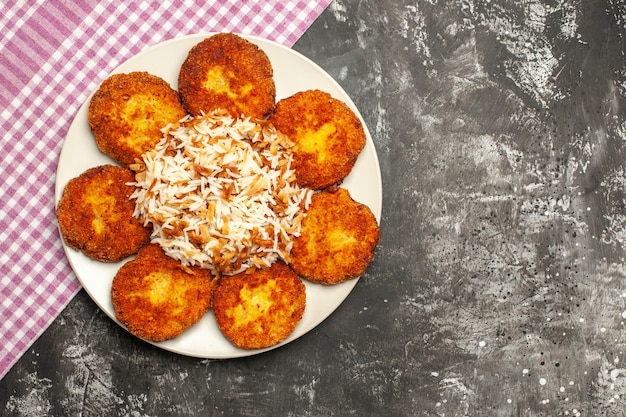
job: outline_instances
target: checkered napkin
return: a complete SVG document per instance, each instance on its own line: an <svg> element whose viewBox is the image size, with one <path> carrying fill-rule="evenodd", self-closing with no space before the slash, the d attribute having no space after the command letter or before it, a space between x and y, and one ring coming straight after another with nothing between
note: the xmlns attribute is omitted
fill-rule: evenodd
<svg viewBox="0 0 626 417"><path fill-rule="evenodd" d="M20 0L0 3L0 100L2 143L0 174L1 191L0 204L0 327L0 379L56 317L81 288L65 257L57 227L54 206L54 185L58 159L65 135L75 114L89 95L116 66L141 50L164 40L193 33L228 31L258 36L291 46L329 4L330 0L319 1L307 0L223 0L217 1L195 0L174 1L160 0L127 1L119 0L68 2L61 0Z"/></svg>

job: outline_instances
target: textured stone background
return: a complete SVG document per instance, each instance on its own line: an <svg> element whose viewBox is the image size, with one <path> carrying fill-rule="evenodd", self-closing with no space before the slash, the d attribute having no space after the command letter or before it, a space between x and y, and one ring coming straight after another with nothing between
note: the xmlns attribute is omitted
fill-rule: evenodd
<svg viewBox="0 0 626 417"><path fill-rule="evenodd" d="M382 238L374 263L339 310L309 334L278 350L242 360L213 361L182 357L156 349L132 337L107 318L83 292L0 383L0 414L11 416L50 415L357 416L620 416L626 414L626 267L623 245L626 235L626 2L615 0L422 0L335 0L295 47L327 70L353 98L367 122L378 151L384 186Z"/></svg>

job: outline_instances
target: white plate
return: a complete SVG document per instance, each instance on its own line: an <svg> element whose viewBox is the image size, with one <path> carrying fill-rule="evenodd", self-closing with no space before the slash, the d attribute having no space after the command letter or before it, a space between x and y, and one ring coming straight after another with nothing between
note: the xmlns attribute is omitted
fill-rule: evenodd
<svg viewBox="0 0 626 417"><path fill-rule="evenodd" d="M306 282L306 308L302 319L292 335L279 345L260 350L243 350L235 347L220 333L211 311L199 322L180 336L172 340L153 344L169 351L202 358L228 358L248 356L286 344L313 329L333 312L349 294L357 283L356 279L338 285L322 286ZM308 89L320 89L347 103L364 122L356 107L348 95L324 70L302 55L277 43L255 37L243 36L264 50L272 62L277 93L277 100ZM87 121L88 99L81 107L69 129L61 154L57 171L55 201L57 203L67 182L91 167L113 162L109 157L101 153L96 145ZM179 69L189 50L196 44L212 34L199 34L173 39L151 47L131 58L116 69L112 73L125 73L133 71L146 71L167 80L176 90ZM369 206L380 223L382 204L382 184L377 156L371 136L366 127L367 143L350 175L345 179L342 186L348 189L354 199ZM109 317L116 321L110 295L111 282L121 264L109 264L93 261L81 253L64 245L65 251L71 265L82 285L90 296Z"/></svg>

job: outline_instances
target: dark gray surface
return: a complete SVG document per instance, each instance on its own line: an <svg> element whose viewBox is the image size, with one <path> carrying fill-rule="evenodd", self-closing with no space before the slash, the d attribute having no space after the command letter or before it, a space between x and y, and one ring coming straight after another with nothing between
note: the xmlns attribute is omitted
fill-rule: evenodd
<svg viewBox="0 0 626 417"><path fill-rule="evenodd" d="M265 354L241 360L208 361L163 352L132 337L106 317L83 291L0 383L0 414L10 416L52 415L113 416L201 415L212 416L611 416L626 415L626 269L622 245L626 237L626 112L625 1L456 0L450 1L335 1L294 47L325 68L349 93L365 118L377 148L385 187L381 242L373 264L343 305L318 328L291 344Z"/></svg>

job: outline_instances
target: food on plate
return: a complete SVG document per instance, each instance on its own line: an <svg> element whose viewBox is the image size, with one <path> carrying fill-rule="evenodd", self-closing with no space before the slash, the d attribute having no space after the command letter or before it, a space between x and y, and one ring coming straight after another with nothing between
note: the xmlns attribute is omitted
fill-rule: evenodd
<svg viewBox="0 0 626 417"><path fill-rule="evenodd" d="M251 42L235 34L229 33L220 33L205 39L194 46L181 66L178 81L178 89L185 109L195 116L221 108L236 117L243 115L258 119L265 119L274 108L276 92L271 62L264 51Z"/></svg>
<svg viewBox="0 0 626 417"><path fill-rule="evenodd" d="M235 34L221 33L200 41L189 52L178 73L178 92L162 79L143 71L112 75L103 82L89 103L88 121L99 149L122 166L106 165L90 169L68 182L57 207L60 230L67 245L83 251L86 255L103 262L118 262L133 254L138 255L118 268L109 291L116 318L134 335L154 343L178 337L212 309L219 331L235 346L246 350L275 346L294 332L306 309L306 284L334 285L362 275L373 258L380 236L377 221L368 207L354 200L340 184L349 175L367 139L359 117L343 102L320 90L305 90L277 102L272 66L265 52L251 42Z"/></svg>
<svg viewBox="0 0 626 417"><path fill-rule="evenodd" d="M366 142L366 136L361 121L345 103L320 90L306 90L278 101L274 112L269 120L276 128L295 142L294 153L294 167L299 185L317 190L325 188L341 181L350 173Z"/></svg>
<svg viewBox="0 0 626 417"><path fill-rule="evenodd" d="M224 113L215 112L202 116L187 119L180 127L169 130L156 147L145 154L141 166L136 167L136 190L130 198L137 203L135 215L153 225L152 242L160 244L168 255L187 265L195 265L210 269L217 275L238 273L250 268L263 268L288 255L292 244L292 236L298 234L312 191L298 186L291 165L291 142L271 126L258 124L248 119L234 118Z"/></svg>
<svg viewBox="0 0 626 417"><path fill-rule="evenodd" d="M91 258L105 262L118 262L135 253L149 241L151 228L144 226L142 222L133 216L135 205L129 198L136 188L127 184L135 180L133 172L125 168L112 165L103 165L88 169L77 177L70 180L64 188L56 210L60 232L67 245L82 252Z"/></svg>
<svg viewBox="0 0 626 417"><path fill-rule="evenodd" d="M358 277L364 273L373 258L375 249L379 241L379 227L375 217L369 207L353 200L347 189L339 187L315 193L302 224L300 236L295 238L290 258L290 264L293 270L302 277L313 282L326 285L335 284Z"/></svg>
<svg viewBox="0 0 626 417"><path fill-rule="evenodd" d="M158 342L176 337L201 319L210 307L212 285L212 276L208 270L196 267L184 267L177 261L167 256L157 244L150 244L143 247L134 259L121 266L114 278L111 289L111 298L117 319L134 335L146 340Z"/></svg>
<svg viewBox="0 0 626 417"><path fill-rule="evenodd" d="M256 349L272 346L282 341L292 333L301 319L305 308L306 300L305 286L300 278L282 261L277 261L269 268L259 269L251 273L242 273L231 276L224 276L216 280L212 296L212 306L219 329L235 346L245 349Z"/></svg>
<svg viewBox="0 0 626 417"><path fill-rule="evenodd" d="M162 138L161 129L169 124L175 124L187 114L183 108L178 94L168 83L159 77L145 72L132 72L125 74L115 74L105 79L93 96L88 109L88 121L100 150L122 165L129 166L145 152L153 147Z"/></svg>

